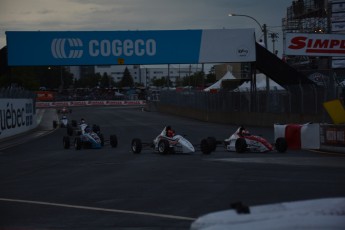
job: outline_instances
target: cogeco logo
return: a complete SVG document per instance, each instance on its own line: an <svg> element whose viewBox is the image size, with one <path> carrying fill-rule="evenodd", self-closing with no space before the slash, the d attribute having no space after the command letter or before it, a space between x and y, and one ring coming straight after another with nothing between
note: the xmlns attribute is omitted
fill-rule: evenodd
<svg viewBox="0 0 345 230"><path fill-rule="evenodd" d="M102 56L104 57L113 56L117 57L122 56L143 56L145 55L150 56L154 56L156 53L156 41L153 39L144 40L140 39L134 40L127 39L123 41L117 39L113 40L100 40L102 41L94 40L89 41L89 55L92 57Z"/></svg>
<svg viewBox="0 0 345 230"><path fill-rule="evenodd" d="M132 40L128 39L122 40L117 39L111 40L105 40L90 40L88 43L88 53L90 57L108 57L112 56L116 57L125 56L129 57L132 56L152 56L156 55L157 49L156 41L153 39L149 39L145 40L141 39ZM57 38L52 41L51 45L51 49L53 57L62 59L71 58L81 58L83 55L83 42L78 38Z"/></svg>
<svg viewBox="0 0 345 230"><path fill-rule="evenodd" d="M57 38L53 40L51 44L51 51L54 58L81 58L83 54L83 49L82 51L83 44L80 38Z"/></svg>

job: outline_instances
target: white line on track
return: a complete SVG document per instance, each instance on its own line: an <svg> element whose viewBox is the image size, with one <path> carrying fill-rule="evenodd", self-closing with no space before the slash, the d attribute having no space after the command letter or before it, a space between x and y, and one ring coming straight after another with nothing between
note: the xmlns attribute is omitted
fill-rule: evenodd
<svg viewBox="0 0 345 230"><path fill-rule="evenodd" d="M133 211L127 210L111 209L94 207L86 206L73 205L56 203L47 202L35 201L16 199L14 199L0 198L0 201L7 202L12 202L28 204L41 205L51 206L69 208L85 210L98 211L115 213L130 214L148 216L163 218L173 219L178 220L183 220L194 221L195 219L196 218L178 216L172 215L163 214L146 212Z"/></svg>

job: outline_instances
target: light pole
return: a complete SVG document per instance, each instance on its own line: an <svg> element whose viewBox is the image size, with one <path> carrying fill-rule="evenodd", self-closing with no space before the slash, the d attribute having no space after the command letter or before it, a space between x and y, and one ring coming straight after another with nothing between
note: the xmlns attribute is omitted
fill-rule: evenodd
<svg viewBox="0 0 345 230"><path fill-rule="evenodd" d="M258 20L251 16L242 14L235 14L231 13L227 16L237 16L246 17L251 19L255 21L260 28L264 36L264 44L266 49L268 48L267 45L267 28L266 24L261 25L258 21ZM269 79L266 75L266 107L266 111L268 108L269 103L268 102L269 98L269 94L270 84ZM255 83L256 85L256 82Z"/></svg>
<svg viewBox="0 0 345 230"><path fill-rule="evenodd" d="M267 28L266 24L261 25L254 17L248 15L240 14L235 14L231 13L227 16L237 16L246 17L251 19L255 21L259 26L264 36L264 40L265 48L267 48Z"/></svg>

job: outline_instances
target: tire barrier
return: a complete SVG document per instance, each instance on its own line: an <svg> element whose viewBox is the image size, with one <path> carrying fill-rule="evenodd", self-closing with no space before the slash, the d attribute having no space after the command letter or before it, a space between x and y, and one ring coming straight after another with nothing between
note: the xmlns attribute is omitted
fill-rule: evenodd
<svg viewBox="0 0 345 230"><path fill-rule="evenodd" d="M283 124L285 125L277 124L274 125L274 134L276 140L279 137L284 137L286 140L288 145L288 149L320 149L320 124L306 123L308 124Z"/></svg>

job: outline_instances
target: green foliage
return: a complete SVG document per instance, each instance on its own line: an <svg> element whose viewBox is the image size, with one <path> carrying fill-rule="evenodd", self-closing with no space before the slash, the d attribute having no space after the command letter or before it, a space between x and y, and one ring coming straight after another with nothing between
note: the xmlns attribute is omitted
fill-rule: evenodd
<svg viewBox="0 0 345 230"><path fill-rule="evenodd" d="M119 83L120 87L133 87L134 85L134 81L127 67L126 67L124 71L123 77L122 78L120 82Z"/></svg>
<svg viewBox="0 0 345 230"><path fill-rule="evenodd" d="M167 78L165 77L161 77L160 79L156 79L156 78L152 80L152 85L158 87L166 87L168 86L167 82ZM170 79L169 80L169 86L172 86L172 83Z"/></svg>
<svg viewBox="0 0 345 230"><path fill-rule="evenodd" d="M183 81L183 86L187 86L200 87L204 86L205 82L205 76L204 72L200 71L199 72L195 72L193 75L184 77L182 83Z"/></svg>

